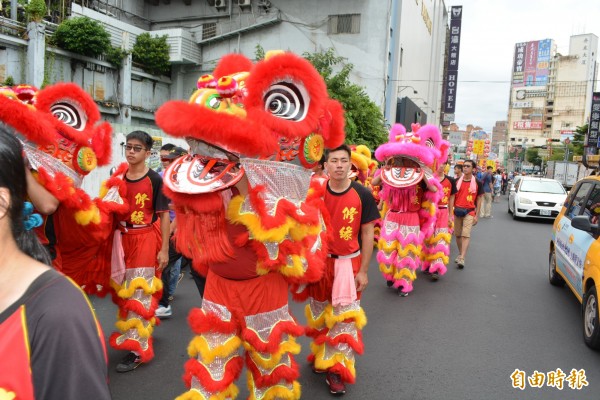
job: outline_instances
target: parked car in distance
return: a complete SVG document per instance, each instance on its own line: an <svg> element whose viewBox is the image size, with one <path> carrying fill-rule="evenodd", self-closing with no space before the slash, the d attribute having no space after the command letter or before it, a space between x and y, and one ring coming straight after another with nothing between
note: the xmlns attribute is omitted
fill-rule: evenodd
<svg viewBox="0 0 600 400"><path fill-rule="evenodd" d="M561 183L553 179L524 176L516 182L515 190L509 193L508 208L508 212L512 214L514 219L532 217L554 219L559 213L567 196L567 194Z"/></svg>
<svg viewBox="0 0 600 400"><path fill-rule="evenodd" d="M567 285L582 305L583 338L585 343L590 347L596 350L600 349L600 319L598 301L598 285L600 285L600 229L598 222L600 215L600 177L591 176L578 181L573 187L558 216L555 220L549 250L549 280L552 285L559 286Z"/></svg>

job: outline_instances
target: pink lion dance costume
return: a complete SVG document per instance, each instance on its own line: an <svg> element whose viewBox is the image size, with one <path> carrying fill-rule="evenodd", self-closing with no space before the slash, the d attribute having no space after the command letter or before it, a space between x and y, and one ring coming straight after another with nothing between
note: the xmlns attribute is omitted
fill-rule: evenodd
<svg viewBox="0 0 600 400"><path fill-rule="evenodd" d="M178 399L213 399L236 398L238 391L235 382L246 362L251 399L299 399L298 367L293 358L301 350L295 338L305 333L288 311L288 292L290 284L297 289L321 278L327 252L321 198L309 187L311 172L306 169L286 162L298 156L306 168L317 164L325 147L338 146L343 140L343 113L340 105L329 98L322 78L307 61L290 53L270 52L264 60L255 64L240 54L223 57L213 74L202 76L189 102L173 101L161 106L156 115L157 124L170 135L188 138L192 153L176 160L164 173L165 191L174 204L178 223L176 244L179 251L192 259L194 268L208 277L202 307L191 311L188 321L196 335L187 349L191 358L186 364L184 379L189 390Z"/></svg>
<svg viewBox="0 0 600 400"><path fill-rule="evenodd" d="M422 271L432 274L436 273L440 276L445 275L449 260L451 239L452 235L448 205L451 194L452 184L447 176L440 184L442 189L442 194L438 203L435 218L435 227L433 235L425 238L425 245L423 251L423 256ZM433 170L436 171L440 165L445 164L448 158L449 142L439 139L434 142L439 143L440 154L440 158L434 160Z"/></svg>
<svg viewBox="0 0 600 400"><path fill-rule="evenodd" d="M413 132L407 132L403 125L395 124L389 134L389 142L380 146L375 152L376 158L386 164L380 171L383 187L380 196L387 203L388 209L382 225L377 258L381 271L389 286L398 290L399 295L404 296L413 290L413 282L416 278L416 272L421 263L422 249L425 238L430 236L434 230L437 207L442 187L432 173L431 168L436 160L441 156L439 148L441 136L437 127L430 125L421 126L412 124ZM431 191L428 187L434 186L438 191Z"/></svg>

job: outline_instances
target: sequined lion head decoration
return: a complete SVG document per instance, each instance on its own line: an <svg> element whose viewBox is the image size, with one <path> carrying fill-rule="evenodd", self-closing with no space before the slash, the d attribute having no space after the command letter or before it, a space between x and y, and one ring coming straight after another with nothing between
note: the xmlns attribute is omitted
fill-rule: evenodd
<svg viewBox="0 0 600 400"><path fill-rule="evenodd" d="M325 83L317 71L307 60L288 52L268 52L264 60L254 63L240 54L226 55L219 61L213 73L201 76L197 83L197 89L188 101L169 101L159 108L156 114L156 123L169 135L186 138L191 148L190 155L176 159L164 173L165 193L173 200L178 221L177 241L179 250L193 259L196 266L225 261L233 252L226 232L223 196L244 177L248 178L249 198L254 198L253 211L264 219L275 218L269 223L279 226L288 220L279 205L287 203L287 212L304 206L310 183L310 169L319 162L325 149L337 147L344 141L344 119L341 104L329 98ZM270 204L263 207L262 200ZM265 207L273 208L265 212Z"/></svg>
<svg viewBox="0 0 600 400"><path fill-rule="evenodd" d="M0 121L14 129L16 134L23 140L26 154L32 167L37 170L43 169L53 178L58 172L68 177L75 187L79 187L83 178L99 165L106 165L110 161L112 129L107 122L100 123L100 114L94 101L85 91L75 84L61 82L38 91L34 86L24 85L0 88Z"/></svg>
<svg viewBox="0 0 600 400"><path fill-rule="evenodd" d="M205 193L221 190L234 185L243 176L243 169L236 168L240 157L251 157L282 161L299 160L306 169L315 166L320 159L325 148L335 147L342 143L344 138L343 112L339 103L329 98L324 81L312 65L303 58L288 52L267 52L265 59L255 64L241 54L233 54L223 57L212 74L200 76L196 90L188 102L176 101L167 102L156 112L156 123L169 135L187 138L191 148L191 155L186 159L179 159L171 169L179 173L169 175L165 182L166 186L173 191L191 194Z"/></svg>
<svg viewBox="0 0 600 400"><path fill-rule="evenodd" d="M422 181L425 176L431 176L438 166L446 162L448 155L449 143L443 139L438 127L430 124L422 126L412 123L412 132L407 132L405 126L396 123L392 128L389 135L389 142L378 147L375 153L377 159L385 164L382 170L382 180L390 186L400 188L412 186Z"/></svg>

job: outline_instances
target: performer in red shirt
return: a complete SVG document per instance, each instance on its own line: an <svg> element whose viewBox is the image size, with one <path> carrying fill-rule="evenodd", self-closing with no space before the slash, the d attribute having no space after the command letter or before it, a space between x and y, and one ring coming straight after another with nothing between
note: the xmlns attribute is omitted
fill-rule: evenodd
<svg viewBox="0 0 600 400"><path fill-rule="evenodd" d="M127 211L117 217L118 225L113 239L111 284L114 291L113 298L119 309L119 320L116 325L119 331L112 334L109 341L113 348L130 351L116 367L117 372L126 372L135 369L140 363L150 361L154 356L151 333L157 321L155 314L162 287L160 273L168 261L168 249L170 226L168 200L162 192L162 179L160 175L146 166L145 161L149 156L153 141L149 134L142 131L134 131L127 135L126 149L127 165L121 166L115 175L124 181L125 193L122 197L123 202L128 205Z"/></svg>
<svg viewBox="0 0 600 400"><path fill-rule="evenodd" d="M324 198L326 208L330 217L329 254L323 278L319 282L309 285L309 303L306 307L309 328L306 333L313 338L309 359L313 364L314 372L327 372L327 382L332 394L345 394L345 383L355 383L355 354L363 354L363 348L361 331L366 323L366 317L360 303L362 291L366 288L368 281L367 273L373 249L374 222L380 218L376 203L370 191L359 183L349 178L351 150L346 144L328 152L325 164L329 177Z"/></svg>
<svg viewBox="0 0 600 400"><path fill-rule="evenodd" d="M478 217L481 205L481 200L484 193L483 183L477 180L473 174L473 170L475 167L475 162L471 160L466 160L463 165L463 174L458 180L456 184L457 188L457 192L455 196L454 215L454 231L459 251L459 255L455 261L460 269L464 268L465 264L465 259L470 241L471 229L478 223Z"/></svg>

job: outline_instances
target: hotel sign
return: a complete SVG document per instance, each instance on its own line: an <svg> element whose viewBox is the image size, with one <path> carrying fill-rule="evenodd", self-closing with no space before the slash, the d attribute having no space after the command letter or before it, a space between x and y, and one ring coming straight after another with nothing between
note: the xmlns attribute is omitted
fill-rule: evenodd
<svg viewBox="0 0 600 400"><path fill-rule="evenodd" d="M462 15L462 6L453 6L451 9L450 33L448 49L447 72L444 83L444 104L443 108L445 114L455 114L456 97L458 70L459 54L461 33Z"/></svg>

